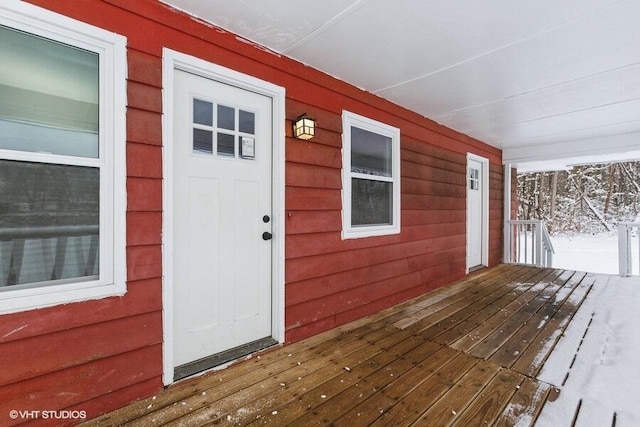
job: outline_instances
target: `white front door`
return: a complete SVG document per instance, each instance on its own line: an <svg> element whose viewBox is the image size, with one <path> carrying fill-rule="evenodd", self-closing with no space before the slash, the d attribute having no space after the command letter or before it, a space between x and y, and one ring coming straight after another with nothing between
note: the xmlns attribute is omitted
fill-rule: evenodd
<svg viewBox="0 0 640 427"><path fill-rule="evenodd" d="M468 227L467 234L467 268L471 269L483 265L484 228L484 217L483 198L485 174L483 163L474 159L469 158L467 164L467 223Z"/></svg>
<svg viewBox="0 0 640 427"><path fill-rule="evenodd" d="M245 345L253 352L252 343L269 341L272 336L272 245L271 241L272 221L272 98L182 71L176 70L174 82L173 229L174 242L173 247L173 360L177 378L229 361L215 357L221 354L232 354L239 358Z"/></svg>

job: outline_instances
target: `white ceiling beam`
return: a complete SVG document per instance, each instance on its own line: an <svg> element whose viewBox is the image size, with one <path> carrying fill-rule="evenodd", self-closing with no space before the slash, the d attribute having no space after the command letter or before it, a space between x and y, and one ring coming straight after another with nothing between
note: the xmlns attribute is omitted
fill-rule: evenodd
<svg viewBox="0 0 640 427"><path fill-rule="evenodd" d="M329 19L320 26L289 46L283 49L280 53L287 55L293 50L305 44L330 28L353 13L365 4L371 0L357 0L357 1L344 9L330 19Z"/></svg>
<svg viewBox="0 0 640 427"><path fill-rule="evenodd" d="M538 170L546 169L550 170L567 168L577 164L604 163L613 161L636 160L640 158L640 132L633 132L624 134L614 135L578 140L557 142L546 144L507 148L503 148L503 164L514 164L521 170L534 168Z"/></svg>

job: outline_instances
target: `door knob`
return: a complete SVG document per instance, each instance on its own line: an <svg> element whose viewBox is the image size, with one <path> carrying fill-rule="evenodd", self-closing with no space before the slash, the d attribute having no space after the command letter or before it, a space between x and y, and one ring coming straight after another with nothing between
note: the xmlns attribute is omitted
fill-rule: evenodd
<svg viewBox="0 0 640 427"><path fill-rule="evenodd" d="M272 239L272 234L268 232L263 232L262 236L263 240L267 241Z"/></svg>

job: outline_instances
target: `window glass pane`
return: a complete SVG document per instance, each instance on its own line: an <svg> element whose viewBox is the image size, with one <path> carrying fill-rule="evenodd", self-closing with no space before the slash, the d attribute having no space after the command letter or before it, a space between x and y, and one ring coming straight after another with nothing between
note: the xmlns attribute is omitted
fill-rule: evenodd
<svg viewBox="0 0 640 427"><path fill-rule="evenodd" d="M255 114L251 112L240 110L239 113L239 131L244 133L255 134Z"/></svg>
<svg viewBox="0 0 640 427"><path fill-rule="evenodd" d="M193 119L194 123L210 126L213 126L213 104L210 102L194 99L193 102Z"/></svg>
<svg viewBox="0 0 640 427"><path fill-rule="evenodd" d="M473 190L478 190L479 188L480 171L477 169L471 168L469 169L470 175L470 184L469 188Z"/></svg>
<svg viewBox="0 0 640 427"><path fill-rule="evenodd" d="M0 258L0 291L19 285L44 286L54 283L78 281L97 278L99 273L99 168L97 168L0 160Z"/></svg>
<svg viewBox="0 0 640 427"><path fill-rule="evenodd" d="M352 181L352 195L351 220L352 226L378 225L391 224L393 220L392 209L392 202L393 184L389 182L367 180L354 178Z"/></svg>
<svg viewBox="0 0 640 427"><path fill-rule="evenodd" d="M218 128L231 130L235 130L235 109L221 105L218 105L217 109L218 119Z"/></svg>
<svg viewBox="0 0 640 427"><path fill-rule="evenodd" d="M199 129L193 129L193 150L196 152L213 153L213 132L211 131Z"/></svg>
<svg viewBox="0 0 640 427"><path fill-rule="evenodd" d="M355 127L351 127L351 172L388 177L392 177L392 138Z"/></svg>
<svg viewBox="0 0 640 427"><path fill-rule="evenodd" d="M4 27L0 26L0 56L3 64L0 68L0 148L32 152L39 152L97 158L99 154L99 58L98 54Z"/></svg>
<svg viewBox="0 0 640 427"><path fill-rule="evenodd" d="M217 133L217 152L219 155L234 156L235 154L234 148L235 144L235 139L234 135L225 134L221 133Z"/></svg>

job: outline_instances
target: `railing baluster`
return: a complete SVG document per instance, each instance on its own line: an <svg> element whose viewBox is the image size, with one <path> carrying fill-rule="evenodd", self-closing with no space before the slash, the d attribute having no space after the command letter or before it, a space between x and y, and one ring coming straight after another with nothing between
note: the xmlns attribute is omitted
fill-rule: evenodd
<svg viewBox="0 0 640 427"><path fill-rule="evenodd" d="M531 244L532 248L531 253L531 264L536 265L537 263L536 255L537 253L537 245L536 247L537 241L536 242L537 229L534 222L532 223L530 227L531 227Z"/></svg>
<svg viewBox="0 0 640 427"><path fill-rule="evenodd" d="M535 232L536 250L535 255L536 253L535 262L536 266L541 267L545 265L543 261L544 257L543 252L543 240L542 221L535 224Z"/></svg>
<svg viewBox="0 0 640 427"><path fill-rule="evenodd" d="M97 260L98 254L99 239L97 235L93 235L90 239L90 246L88 254L86 267L85 272L86 275L93 275L95 270L96 270L95 265Z"/></svg>
<svg viewBox="0 0 640 427"><path fill-rule="evenodd" d="M524 228L525 232L524 233L524 243L525 247L524 256L524 262L525 264L528 263L528 239L529 239L528 235L529 231L528 230L529 226L525 224Z"/></svg>
<svg viewBox="0 0 640 427"><path fill-rule="evenodd" d="M640 222L626 222L618 224L618 245L619 267L619 275L624 276L632 276L637 262L638 265L638 271L640 275ZM632 232L635 228L636 232L639 242L639 252L637 257L633 257L631 248L632 246L631 240L633 239Z"/></svg>
<svg viewBox="0 0 640 427"><path fill-rule="evenodd" d="M516 250L516 261L514 262L520 262L521 252L521 233L522 233L520 224L516 224L515 231L516 235L515 233L516 240L515 238Z"/></svg>
<svg viewBox="0 0 640 427"><path fill-rule="evenodd" d="M538 220L508 220L506 224L512 237L513 245L510 253L507 262L534 265L544 267L552 267L554 249L545 222Z"/></svg>
<svg viewBox="0 0 640 427"><path fill-rule="evenodd" d="M519 258L519 234L518 225L508 222L511 235L511 246L509 254L509 259L511 263L516 262Z"/></svg>
<svg viewBox="0 0 640 427"><path fill-rule="evenodd" d="M635 226L636 230L636 236L638 239L638 256L634 259L637 261L637 265L634 261L633 264L638 266L638 275L640 275L640 224L639 224Z"/></svg>
<svg viewBox="0 0 640 427"><path fill-rule="evenodd" d="M9 271L7 279L7 285L14 285L18 283L20 277L24 255L25 245L25 239L13 239L11 258L9 266Z"/></svg>
<svg viewBox="0 0 640 427"><path fill-rule="evenodd" d="M66 257L68 237L64 236L56 238L56 250L55 259L53 267L51 276L51 280L55 280L61 278Z"/></svg>
<svg viewBox="0 0 640 427"><path fill-rule="evenodd" d="M628 263L629 259L628 250L628 234L627 232L628 228L626 224L620 223L618 227L618 242L619 274L621 276L628 276Z"/></svg>
<svg viewBox="0 0 640 427"><path fill-rule="evenodd" d="M87 225L85 226L54 226L32 227L0 228L0 241L5 242L9 245L7 249L10 261L6 265L6 270L0 279L0 286L4 287L21 284L21 280L27 280L26 273L29 281L46 282L52 280L60 280L65 273L65 267L73 257L70 247L70 237L88 237L86 249L75 245L77 249L85 252L75 257L79 260L85 260L72 268L78 269L77 273L86 272L85 276L93 276L100 273L96 267L99 257L99 226ZM49 257L43 260L30 252L25 255L25 251L37 241L43 245L42 253ZM43 246L46 239L55 239L55 250L53 264L50 270L48 269L51 261L50 252ZM32 267L40 267L42 263L46 264L45 268L32 269Z"/></svg>

